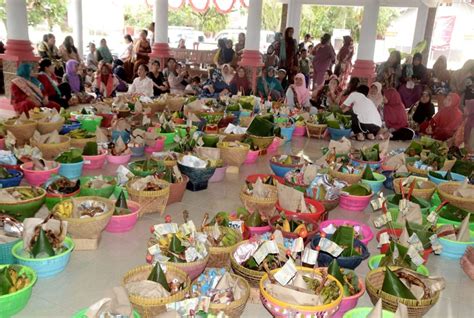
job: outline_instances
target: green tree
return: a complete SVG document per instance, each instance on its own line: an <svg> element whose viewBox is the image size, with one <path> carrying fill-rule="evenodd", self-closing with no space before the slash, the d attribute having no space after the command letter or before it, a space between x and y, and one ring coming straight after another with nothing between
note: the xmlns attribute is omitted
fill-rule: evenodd
<svg viewBox="0 0 474 318"><path fill-rule="evenodd" d="M152 12L153 12L150 8L145 5L134 6L126 5L124 12L124 19L125 25L143 29L146 29L153 20L153 16Z"/></svg>
<svg viewBox="0 0 474 318"><path fill-rule="evenodd" d="M67 0L27 0L28 24L32 26L38 25L46 21L50 30L56 25L59 25L64 30L67 26ZM0 0L0 18L6 26L6 0Z"/></svg>
<svg viewBox="0 0 474 318"><path fill-rule="evenodd" d="M265 30L275 31L275 32L280 30L281 19L282 11L282 4L274 0L264 0L263 5L262 24L262 28Z"/></svg>

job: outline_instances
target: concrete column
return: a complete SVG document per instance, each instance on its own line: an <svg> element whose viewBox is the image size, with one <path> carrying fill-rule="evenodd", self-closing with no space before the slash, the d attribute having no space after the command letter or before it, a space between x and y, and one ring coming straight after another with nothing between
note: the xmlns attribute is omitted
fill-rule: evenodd
<svg viewBox="0 0 474 318"><path fill-rule="evenodd" d="M83 58L83 19L82 10L83 12L82 0L74 0L74 37L75 45L81 58Z"/></svg>
<svg viewBox="0 0 474 318"><path fill-rule="evenodd" d="M375 65L373 61L375 49L377 30L377 24L380 5L379 0L367 0L366 4L364 5L363 16L359 41L357 59L355 62L353 70L351 75L360 78L363 83L370 84L375 78Z"/></svg>
<svg viewBox="0 0 474 318"><path fill-rule="evenodd" d="M429 8L422 2L421 1L417 10L417 16L414 33L412 48L414 48L419 42L423 41L426 27L426 25L428 18L428 14Z"/></svg>
<svg viewBox="0 0 474 318"><path fill-rule="evenodd" d="M262 20L262 0L251 0L249 1L246 37L245 48L239 65L246 67L247 71L252 83L252 87L256 93L256 79L260 69L263 65L262 58L259 50L260 44L260 35Z"/></svg>
<svg viewBox="0 0 474 318"><path fill-rule="evenodd" d="M430 53L431 43L434 27L435 20L437 12L437 7L430 7L428 10L425 28L424 31L424 38L427 42L426 48L425 49L423 53L423 59L424 63L427 63L429 58Z"/></svg>
<svg viewBox="0 0 474 318"><path fill-rule="evenodd" d="M287 20L286 27L293 27L294 29L294 38L298 41L299 41L300 35L300 29L302 10L302 5L301 0L292 0L288 2L288 7Z"/></svg>
<svg viewBox="0 0 474 318"><path fill-rule="evenodd" d="M154 38L154 42L150 56L152 58L159 58L161 66L162 70L165 66L165 63L168 58L172 56L168 43L168 0L155 0L154 13L155 21Z"/></svg>

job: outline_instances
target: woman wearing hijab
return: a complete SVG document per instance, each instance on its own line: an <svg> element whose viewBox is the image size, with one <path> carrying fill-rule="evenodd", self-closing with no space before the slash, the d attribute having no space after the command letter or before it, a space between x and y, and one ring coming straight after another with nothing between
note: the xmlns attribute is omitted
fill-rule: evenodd
<svg viewBox="0 0 474 318"><path fill-rule="evenodd" d="M229 85L232 80L234 77L234 71L230 64L224 64L222 67L222 74L225 82Z"/></svg>
<svg viewBox="0 0 474 318"><path fill-rule="evenodd" d="M339 100L341 92L339 85L339 81L336 75L332 75L329 80L327 85L325 85L316 91L314 92L315 98L311 102L312 105L319 109L327 109L331 111L331 109L339 109Z"/></svg>
<svg viewBox="0 0 474 318"><path fill-rule="evenodd" d="M294 84L290 85L286 93L286 98L285 102L290 109L298 108L296 109L310 109L311 105L310 101L311 95L309 91L306 87L305 79L304 74L300 73L295 75Z"/></svg>
<svg viewBox="0 0 474 318"><path fill-rule="evenodd" d="M382 94L382 84L378 82L373 82L370 87L370 89L369 93L367 97L374 103L376 107L380 110L382 109L384 100L384 96Z"/></svg>
<svg viewBox="0 0 474 318"><path fill-rule="evenodd" d="M183 85L184 73L184 72L179 73L178 70L178 64L174 58L169 58L167 64L167 80L169 85L170 93L173 94L183 94L185 89L185 85Z"/></svg>
<svg viewBox="0 0 474 318"><path fill-rule="evenodd" d="M209 71L209 79L205 83L203 87L203 91L202 95L205 97L213 97L215 98L229 93L229 87L225 81L220 70L221 69L214 68Z"/></svg>
<svg viewBox="0 0 474 318"><path fill-rule="evenodd" d="M285 31L283 39L280 42L280 52L279 57L280 63L280 67L285 69L287 72L289 83L293 83L293 79L296 73L298 66L298 59L297 52L298 48L297 41L293 38L294 34L294 28L288 27Z"/></svg>
<svg viewBox="0 0 474 318"><path fill-rule="evenodd" d="M27 63L21 63L17 70L16 76L11 83L11 103L18 114L24 113L28 116L29 110L36 108L43 107L54 108L60 111L60 105L48 99L48 98L44 96L41 89L42 85L36 78L32 77L32 65Z"/></svg>
<svg viewBox="0 0 474 318"><path fill-rule="evenodd" d="M97 59L100 63L100 61L104 61L105 63L112 64L113 60L112 54L111 53L107 45L106 39L104 38L100 40L100 44L96 51Z"/></svg>
<svg viewBox="0 0 474 318"><path fill-rule="evenodd" d="M426 67L422 63L422 57L421 53L416 53L413 58L411 64L405 64L402 69L402 76L400 80L401 84L398 90L402 99L402 101L406 108L409 108L415 104L420 98L424 87L428 81L427 71Z"/></svg>
<svg viewBox="0 0 474 318"><path fill-rule="evenodd" d="M260 98L267 100L272 100L276 101L281 99L284 93L284 91L279 80L275 76L275 68L270 67L266 69L262 69L262 74L257 80L257 93Z"/></svg>
<svg viewBox="0 0 474 318"><path fill-rule="evenodd" d="M39 44L38 48L38 52L41 58L48 58L52 61L55 66L55 71L56 75L61 77L64 72L64 68L63 64L59 55L59 51L55 44L56 40L54 34L50 33L43 36L43 41Z"/></svg>
<svg viewBox="0 0 474 318"><path fill-rule="evenodd" d="M151 53L151 48L150 44L147 39L148 31L143 29L140 33L140 37L139 38L136 42L134 48L134 57L132 60L134 64L133 69L133 78L137 73L138 67L143 64L148 64L149 62L149 58L148 54Z"/></svg>
<svg viewBox="0 0 474 318"><path fill-rule="evenodd" d="M335 68L335 72L339 79L341 83L341 87L344 88L350 75L352 68L352 60L354 52L353 39L349 36L343 36L343 45L336 56L337 64Z"/></svg>
<svg viewBox="0 0 474 318"><path fill-rule="evenodd" d="M80 57L77 49L74 45L74 42L72 37L70 36L66 36L62 44L60 45L59 50L59 55L65 64L68 60L73 59L79 62L81 61L81 57Z"/></svg>
<svg viewBox="0 0 474 318"><path fill-rule="evenodd" d="M93 97L85 92L84 79L79 74L79 70L80 64L75 60L69 60L66 64L66 72L63 77L63 82L68 83L72 94L77 97L80 103L88 103L92 101Z"/></svg>
<svg viewBox="0 0 474 318"><path fill-rule="evenodd" d="M115 97L116 93L117 86L119 85L119 81L112 72L112 71L109 65L105 63L99 64L99 69L96 75L95 79L93 83L93 88L97 97L101 98Z"/></svg>
<svg viewBox="0 0 474 318"><path fill-rule="evenodd" d="M230 83L230 90L233 95L237 95L239 93L246 96L250 94L252 90L251 84L247 76L246 71L244 67L239 67L234 77Z"/></svg>
<svg viewBox="0 0 474 318"><path fill-rule="evenodd" d="M416 131L420 130L420 126L427 125L428 121L432 118L435 112L435 108L431 100L431 93L426 89L422 94L420 99L410 110L408 115L410 123L410 127Z"/></svg>
<svg viewBox="0 0 474 318"><path fill-rule="evenodd" d="M313 62L313 90L324 84L324 75L327 70L330 69L335 60L336 55L330 41L331 39L331 35L326 33L322 36L319 44L314 48L312 53L313 57L312 64Z"/></svg>
<svg viewBox="0 0 474 318"><path fill-rule="evenodd" d="M377 69L377 75L376 80L382 84L384 88L399 88L400 79L402 74L401 65L401 55L399 51L392 51L389 57L386 62L382 63Z"/></svg>
<svg viewBox="0 0 474 318"><path fill-rule="evenodd" d="M393 88L389 88L384 91L384 105L383 112L385 124L391 133L392 137L390 138L393 140L412 140L416 134L412 129L408 128L408 117L404 105L402 101L399 93Z"/></svg>
<svg viewBox="0 0 474 318"><path fill-rule="evenodd" d="M54 72L55 68L50 59L42 59L39 64L40 69L39 70L38 79L41 83L43 87L43 94L53 101L59 104L61 107L66 108L69 106L69 102L71 98L71 86L67 83L63 83L59 84L59 81Z"/></svg>
<svg viewBox="0 0 474 318"><path fill-rule="evenodd" d="M463 115L460 109L460 104L461 100L460 96L456 93L449 93L447 97L444 100L444 107L440 110L436 114L424 127L420 127L421 132L425 134L429 135L435 139L443 141L448 139L452 137L458 128L462 123L463 119Z"/></svg>

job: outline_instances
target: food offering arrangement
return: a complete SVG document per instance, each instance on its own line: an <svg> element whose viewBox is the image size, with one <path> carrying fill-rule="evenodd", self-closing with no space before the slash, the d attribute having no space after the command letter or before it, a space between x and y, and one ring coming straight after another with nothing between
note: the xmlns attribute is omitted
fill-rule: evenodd
<svg viewBox="0 0 474 318"><path fill-rule="evenodd" d="M454 273L474 279L474 212L473 157L466 148L425 136L403 143L390 144L387 140L355 141L352 130L352 117L330 108L320 110L291 107L283 102L271 102L255 96L186 97L168 94L153 99L135 94L123 93L114 98L105 98L58 111L40 108L0 123L0 299L0 317L32 312L36 302L31 297L48 297L44 281L49 287L79 275L99 275L100 271L89 273L91 266L77 267L90 257L102 264L107 257L121 271L107 274L115 287L103 291L101 299L90 298L86 307L71 308L75 317L246 317L264 312L275 317L386 317L415 318L432 315L439 307L453 273L444 273L446 262ZM375 307L361 307L370 302Z"/></svg>

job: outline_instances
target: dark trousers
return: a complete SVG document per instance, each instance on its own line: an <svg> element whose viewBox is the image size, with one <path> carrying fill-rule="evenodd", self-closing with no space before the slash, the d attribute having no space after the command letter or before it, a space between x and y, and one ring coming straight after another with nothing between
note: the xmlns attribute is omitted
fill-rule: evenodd
<svg viewBox="0 0 474 318"><path fill-rule="evenodd" d="M380 128L380 127L374 124L368 124L360 123L356 114L352 112L351 111L352 119L352 130L354 134L362 133L367 134L371 134L375 135L379 132Z"/></svg>
<svg viewBox="0 0 474 318"><path fill-rule="evenodd" d="M404 141L407 140L411 140L415 137L415 133L412 129L408 128L401 128L397 130L393 132L392 131L392 135L391 140L400 140Z"/></svg>
<svg viewBox="0 0 474 318"><path fill-rule="evenodd" d="M62 107L64 108L68 108L69 106L68 102L71 98L71 89L69 84L65 82L58 85L58 88L61 94L61 96L56 95L52 96L49 97L49 99L57 103Z"/></svg>

